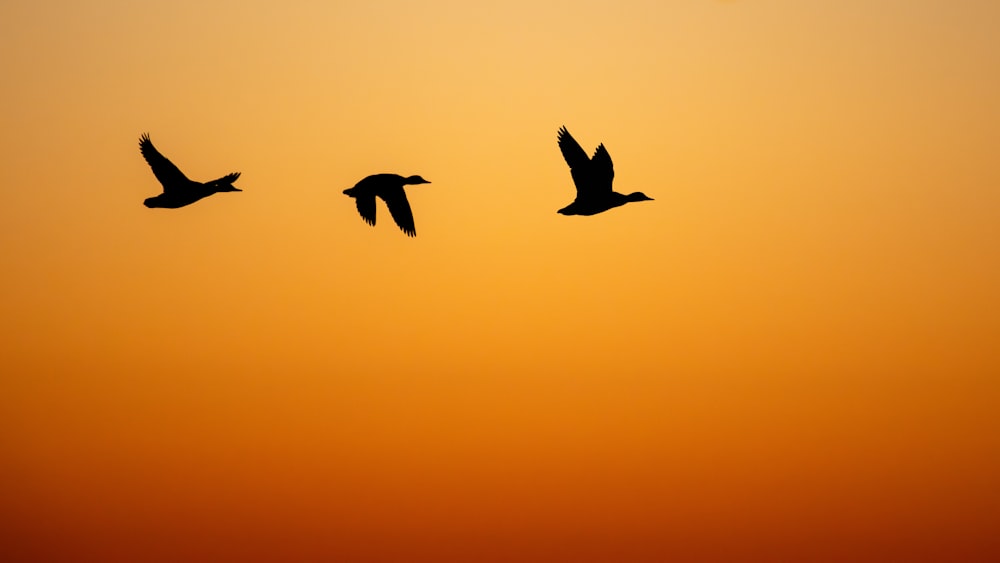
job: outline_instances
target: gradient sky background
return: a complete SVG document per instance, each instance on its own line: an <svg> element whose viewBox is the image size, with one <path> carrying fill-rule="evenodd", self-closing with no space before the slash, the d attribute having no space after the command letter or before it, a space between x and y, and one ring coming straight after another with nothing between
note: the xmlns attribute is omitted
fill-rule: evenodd
<svg viewBox="0 0 1000 563"><path fill-rule="evenodd" d="M5 0L0 6L0 191L0 559L7 561L994 561L1000 558L1000 249L1000 4L991 0L671 0L470 2L454 0L79 2ZM588 152L604 141L615 161L618 191L643 191L655 198L588 218L556 215L575 193L555 135L564 123ZM147 210L141 202L161 189L136 147L143 132L193 180L241 171L242 194L220 194L180 210ZM380 202L378 227L365 226L343 189L377 171L422 175L434 183L409 189L419 236L410 240L393 225Z"/></svg>

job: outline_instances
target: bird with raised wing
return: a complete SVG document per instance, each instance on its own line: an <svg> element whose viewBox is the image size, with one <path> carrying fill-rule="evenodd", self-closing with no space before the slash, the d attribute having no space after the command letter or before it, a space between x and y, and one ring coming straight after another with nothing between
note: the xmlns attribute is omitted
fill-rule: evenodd
<svg viewBox="0 0 1000 563"><path fill-rule="evenodd" d="M427 184L431 183L420 176L403 177L395 174L375 174L367 177L358 182L354 187L346 189L343 193L355 199L357 208L359 213L367 224L374 226L376 222L376 197L381 198L385 203L393 219L402 231L412 238L416 235L414 218L404 190L405 185Z"/></svg>
<svg viewBox="0 0 1000 563"><path fill-rule="evenodd" d="M153 145L147 132L141 136L139 145L142 155L163 187L163 192L159 195L145 199L143 204L149 208L180 208L216 193L220 192L243 191L233 186L233 182L239 178L240 172L232 173L212 181L203 183L188 179L174 164L160 153Z"/></svg>
<svg viewBox="0 0 1000 563"><path fill-rule="evenodd" d="M613 191L612 186L614 175L613 164L610 156L603 143L598 146L593 156L589 157L579 144L563 125L558 132L558 145L570 169L577 192L575 200L569 205L559 210L558 213L566 215L594 215L631 202L653 200L641 192L636 192L626 195Z"/></svg>

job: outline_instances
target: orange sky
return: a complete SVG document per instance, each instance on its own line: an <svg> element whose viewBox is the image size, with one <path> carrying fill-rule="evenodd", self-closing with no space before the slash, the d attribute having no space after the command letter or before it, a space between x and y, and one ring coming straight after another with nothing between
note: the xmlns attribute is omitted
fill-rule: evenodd
<svg viewBox="0 0 1000 563"><path fill-rule="evenodd" d="M593 0L478 3L455 0L94 2L7 2L0 5L0 155L0 559L14 561L678 561L994 561L1000 558L1000 349L1000 159L999 4L991 1ZM603 141L615 162L617 190L655 197L589 218L556 215L575 193L555 141L561 124L590 152ZM145 209L141 201L160 190L136 145L143 132L192 179L206 180L239 170L242 193L217 195L180 210ZM433 183L408 189L419 236L410 240L393 225L380 202L378 227L365 226L343 189L378 171L421 175Z"/></svg>

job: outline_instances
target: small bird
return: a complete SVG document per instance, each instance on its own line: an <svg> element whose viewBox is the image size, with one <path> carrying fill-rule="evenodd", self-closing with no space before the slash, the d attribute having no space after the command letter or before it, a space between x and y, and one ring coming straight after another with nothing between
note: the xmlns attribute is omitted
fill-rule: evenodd
<svg viewBox="0 0 1000 563"><path fill-rule="evenodd" d="M613 164L610 156L603 144L599 145L592 158L588 158L585 152L564 126L558 131L558 143L565 160L571 169L571 173L577 192L575 200L569 205L559 210L558 213L566 215L594 215L625 204L629 202L653 200L640 191L626 195L613 191L612 186L614 175Z"/></svg>
<svg viewBox="0 0 1000 563"><path fill-rule="evenodd" d="M385 203L391 216L402 231L411 237L416 236L415 225L411 209L404 190L404 185L426 184L430 182L417 175L406 177L394 174L375 174L367 177L358 182L354 187L344 190L344 194L355 198L358 211L362 218L370 225L374 226L376 222L376 196L382 199Z"/></svg>
<svg viewBox="0 0 1000 563"><path fill-rule="evenodd" d="M141 136L139 144L142 155L163 187L163 192L159 195L144 200L144 205L149 208L179 208L190 204L218 192L243 191L233 186L233 182L239 178L239 172L229 174L221 178L205 183L190 180L169 160L160 153L153 145L147 132Z"/></svg>

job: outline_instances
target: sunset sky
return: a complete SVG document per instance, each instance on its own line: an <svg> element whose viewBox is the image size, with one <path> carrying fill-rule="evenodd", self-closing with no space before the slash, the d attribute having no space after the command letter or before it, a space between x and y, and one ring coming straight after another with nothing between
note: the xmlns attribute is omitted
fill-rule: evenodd
<svg viewBox="0 0 1000 563"><path fill-rule="evenodd" d="M3 0L0 20L0 561L22 562L332 561L337 562L900 562L1000 561L1000 4L994 0L592 0L113 1ZM555 138L563 124L589 153L604 142L615 162L615 189L655 197L590 217L560 216L576 192ZM192 180L209 180L239 170L241 193L220 193L182 209L146 209L141 202L161 190L137 147L142 132ZM419 174L433 183L407 188L418 236L405 237L379 201L377 227L366 226L343 191L368 174Z"/></svg>

